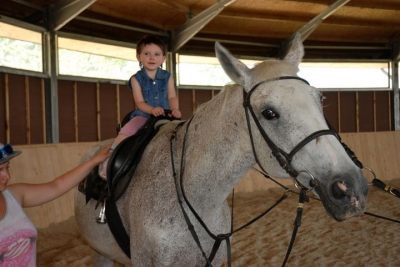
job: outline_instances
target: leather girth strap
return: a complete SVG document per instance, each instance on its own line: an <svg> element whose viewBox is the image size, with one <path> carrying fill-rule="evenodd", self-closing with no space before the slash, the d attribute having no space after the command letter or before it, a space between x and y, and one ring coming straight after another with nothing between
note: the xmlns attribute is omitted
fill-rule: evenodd
<svg viewBox="0 0 400 267"><path fill-rule="evenodd" d="M107 222L108 226L116 241L128 258L131 258L130 249L130 238L123 224L119 213L115 201L107 201L106 204L105 215L106 213Z"/></svg>

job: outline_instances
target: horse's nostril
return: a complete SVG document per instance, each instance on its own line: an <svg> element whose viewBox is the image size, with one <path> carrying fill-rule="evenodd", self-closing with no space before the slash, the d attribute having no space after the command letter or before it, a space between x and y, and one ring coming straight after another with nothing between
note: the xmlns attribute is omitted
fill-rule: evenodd
<svg viewBox="0 0 400 267"><path fill-rule="evenodd" d="M332 184L332 190L333 196L337 199L343 199L346 195L347 187L344 181L338 181Z"/></svg>

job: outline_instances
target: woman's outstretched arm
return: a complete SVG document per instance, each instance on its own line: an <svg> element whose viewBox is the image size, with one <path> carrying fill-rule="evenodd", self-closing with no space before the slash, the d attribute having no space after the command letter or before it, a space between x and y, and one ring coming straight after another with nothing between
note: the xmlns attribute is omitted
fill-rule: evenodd
<svg viewBox="0 0 400 267"><path fill-rule="evenodd" d="M8 188L13 194L15 198L19 201L22 207L31 207L40 205L46 203L59 197L66 193L77 185L91 172L93 168L101 163L111 155L109 151L111 145L109 145L92 158L49 182L40 184L32 184L20 183L9 185Z"/></svg>

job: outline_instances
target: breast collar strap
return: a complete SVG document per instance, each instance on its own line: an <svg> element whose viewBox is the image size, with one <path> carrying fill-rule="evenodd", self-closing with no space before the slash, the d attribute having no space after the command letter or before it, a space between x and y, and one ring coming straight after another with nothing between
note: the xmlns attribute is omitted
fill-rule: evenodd
<svg viewBox="0 0 400 267"><path fill-rule="evenodd" d="M338 140L340 139L336 131L330 129L320 130L313 133L306 137L300 142L288 153L287 153L280 148L270 139L268 135L262 127L250 103L250 99L253 92L261 85L270 82L282 80L299 80L309 85L307 81L299 77L293 76L283 76L274 78L262 81L253 86L251 90L247 93L243 89L244 95L244 100L243 104L245 109L246 119L249 131L253 153L255 157L256 162L265 173L267 173L263 167L257 156L252 133L250 120L249 115L249 110L257 127L263 138L272 151L272 153L280 165L291 177L295 178L298 176L299 172L294 169L291 165L291 162L295 154L308 143L314 139L320 136L325 135L334 135Z"/></svg>

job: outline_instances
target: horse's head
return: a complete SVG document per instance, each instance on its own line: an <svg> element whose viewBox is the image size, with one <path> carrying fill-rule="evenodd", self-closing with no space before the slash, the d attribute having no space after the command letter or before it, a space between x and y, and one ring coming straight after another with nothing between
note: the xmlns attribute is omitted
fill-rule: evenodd
<svg viewBox="0 0 400 267"><path fill-rule="evenodd" d="M303 57L304 51L300 36L296 36L291 47L283 61L274 60L264 61L251 69L230 54L224 47L216 42L216 54L222 66L229 77L238 84L242 86L246 92L244 103L248 125L247 131L251 136L255 158L258 164L273 176L283 178L294 177L298 183L310 189L320 197L327 212L336 220L341 221L364 212L368 190L367 181L360 169L350 158L345 151L335 132L329 129L322 110L321 96L319 91L297 76L298 66Z"/></svg>

